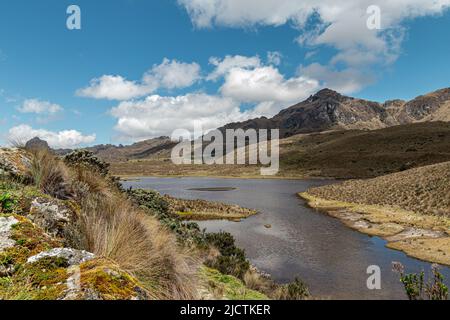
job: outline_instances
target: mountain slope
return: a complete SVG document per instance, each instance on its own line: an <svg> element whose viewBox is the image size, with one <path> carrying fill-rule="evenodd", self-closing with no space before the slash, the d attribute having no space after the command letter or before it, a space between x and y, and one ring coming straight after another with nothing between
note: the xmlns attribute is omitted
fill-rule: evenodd
<svg viewBox="0 0 450 320"><path fill-rule="evenodd" d="M369 178L431 164L450 161L450 122L429 122L395 126L372 131L360 130L346 130L294 135L280 140L280 170L278 177L302 178L315 176L324 177L349 178ZM202 165L174 165L170 160L170 153L162 153L151 158L132 161L112 163L111 170L115 175L128 176L168 176L219 176L252 177L259 176L259 168L255 165L216 165L212 166Z"/></svg>
<svg viewBox="0 0 450 320"><path fill-rule="evenodd" d="M264 128L271 129L279 128L281 137L288 137L296 134L345 129L360 129L371 130L384 128L396 125L430 121L450 121L450 88L446 88L416 98L410 101L394 100L386 102L382 104L375 102L344 96L330 89L324 89L302 102L283 110L277 115L271 119L261 118L239 123L232 123L220 129L260 129Z"/></svg>

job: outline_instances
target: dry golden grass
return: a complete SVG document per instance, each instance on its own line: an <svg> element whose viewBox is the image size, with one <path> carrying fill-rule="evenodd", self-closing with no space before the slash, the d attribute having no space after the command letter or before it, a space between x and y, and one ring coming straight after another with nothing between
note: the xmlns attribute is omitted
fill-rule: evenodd
<svg viewBox="0 0 450 320"><path fill-rule="evenodd" d="M45 193L58 198L67 198L69 192L68 188L69 174L69 170L64 165L61 160L58 159L45 149L31 150L31 165L29 169L29 175L36 187L40 189Z"/></svg>
<svg viewBox="0 0 450 320"><path fill-rule="evenodd" d="M450 162L427 166L368 180L361 180L349 181L339 184L310 189L309 194L322 199L341 201L351 203L371 205L392 206L422 214L426 214L450 217Z"/></svg>
<svg viewBox="0 0 450 320"><path fill-rule="evenodd" d="M177 245L174 235L169 231L163 228L155 218L149 216L131 204L123 194L106 178L83 166L75 167L68 167L58 158L45 150L40 150L31 152L31 166L29 174L36 186L49 195L68 198L77 202L80 208L75 226L79 233L75 237L80 247L97 255L111 260L118 264L122 269L134 275L148 292L149 296L155 299L195 299L197 292L196 274L198 269L196 258L185 252Z"/></svg>
<svg viewBox="0 0 450 320"><path fill-rule="evenodd" d="M196 262L180 251L173 236L161 227L155 219L146 215L133 207L127 200L118 196L110 198L103 198L96 196L90 196L82 202L82 230L86 238L86 249L98 255L113 260L125 270L131 273L141 280L154 298L161 299L184 299L195 298L195 280L193 276Z"/></svg>

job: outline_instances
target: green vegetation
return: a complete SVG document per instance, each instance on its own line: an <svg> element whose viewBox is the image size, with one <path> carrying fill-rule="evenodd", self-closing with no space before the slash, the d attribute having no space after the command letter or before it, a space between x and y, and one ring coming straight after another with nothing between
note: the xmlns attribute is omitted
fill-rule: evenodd
<svg viewBox="0 0 450 320"><path fill-rule="evenodd" d="M17 203L17 200L9 193L8 192L0 194L0 213L10 213L14 210L13 209Z"/></svg>
<svg viewBox="0 0 450 320"><path fill-rule="evenodd" d="M101 160L95 156L93 152L85 150L76 150L66 155L63 160L69 166L80 167L84 167L91 171L94 171L105 177L109 174L109 164Z"/></svg>
<svg viewBox="0 0 450 320"><path fill-rule="evenodd" d="M183 222L179 215L172 211L167 200L156 191L137 189L127 190L127 194L133 203L149 214L157 218L161 223L164 226L176 234L178 242L184 246L190 246L194 245L202 248L206 248L207 244L205 236L205 232L200 230L198 224L194 223L189 223Z"/></svg>
<svg viewBox="0 0 450 320"><path fill-rule="evenodd" d="M249 289L246 286L243 282L235 277L228 275L223 274L217 270L206 267L202 267L201 270L201 277L205 279L208 290L213 294L215 298L225 297L226 299L233 300L266 300L269 298L267 296L257 291Z"/></svg>
<svg viewBox="0 0 450 320"><path fill-rule="evenodd" d="M231 234L224 232L212 233L206 235L207 242L219 250L220 254L219 256L208 260L204 263L210 267L219 270L222 274L232 275L242 280L244 276L249 269L250 265L247 259L246 259L244 250L236 247L234 238Z"/></svg>
<svg viewBox="0 0 450 320"><path fill-rule="evenodd" d="M426 283L425 280L425 274L423 271L418 274L405 274L404 267L399 263L394 263L393 265L394 271L398 272L400 276L400 280L404 287L407 296L409 300L448 300L448 287L444 283L444 279L443 275L439 272L438 267L435 265L432 266L432 277L430 281Z"/></svg>

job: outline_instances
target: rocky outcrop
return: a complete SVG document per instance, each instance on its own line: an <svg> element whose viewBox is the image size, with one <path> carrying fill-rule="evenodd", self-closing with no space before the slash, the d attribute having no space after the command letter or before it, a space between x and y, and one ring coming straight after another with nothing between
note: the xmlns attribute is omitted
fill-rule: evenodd
<svg viewBox="0 0 450 320"><path fill-rule="evenodd" d="M15 241L14 241L10 238L11 234L11 227L19 222L13 217L0 217L0 252L15 245Z"/></svg>
<svg viewBox="0 0 450 320"><path fill-rule="evenodd" d="M87 261L94 259L95 255L86 251L82 250L78 250L69 248L55 248L50 250L42 252L27 259L27 263L35 263L42 259L50 257L51 258L58 258L65 259L69 265L69 266L78 265Z"/></svg>
<svg viewBox="0 0 450 320"><path fill-rule="evenodd" d="M50 148L47 142L43 140L38 137L36 137L26 142L25 148L28 150L50 150Z"/></svg>
<svg viewBox="0 0 450 320"><path fill-rule="evenodd" d="M71 207L67 206L67 202L55 199L45 198L35 198L32 202L28 218L47 232L53 236L63 237L66 233L66 229L72 225L76 220L76 214Z"/></svg>
<svg viewBox="0 0 450 320"><path fill-rule="evenodd" d="M8 281L0 281L0 300L7 299L60 300L125 300L148 299L148 294L134 277L109 260L97 257L93 254L85 251L62 247L61 241L50 236L25 217L12 215L7 217L0 217L0 278L4 278Z"/></svg>
<svg viewBox="0 0 450 320"><path fill-rule="evenodd" d="M12 176L18 178L26 178L30 167L31 167L31 161L29 156L27 152L23 150L14 148L10 149L6 149L2 148L0 151L0 175Z"/></svg>

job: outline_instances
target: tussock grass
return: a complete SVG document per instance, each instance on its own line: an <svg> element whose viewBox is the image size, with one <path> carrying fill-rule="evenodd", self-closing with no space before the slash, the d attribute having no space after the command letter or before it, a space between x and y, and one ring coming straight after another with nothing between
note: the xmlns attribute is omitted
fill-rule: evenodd
<svg viewBox="0 0 450 320"><path fill-rule="evenodd" d="M136 277L147 291L150 297L156 299L195 299L197 294L195 273L198 268L196 260L177 245L174 235L160 225L157 219L144 213L141 209L133 205L108 177L87 166L68 166L61 160L46 150L31 151L31 166L29 172L31 179L36 186L45 193L60 199L67 199L75 201L79 205L78 219L72 227L77 232L71 232L73 243L77 243L79 248L92 252L102 258L110 259L123 269Z"/></svg>
<svg viewBox="0 0 450 320"><path fill-rule="evenodd" d="M58 159L47 150L43 149L29 151L31 152L31 165L29 169L29 175L35 186L47 194L60 199L66 199L70 196L70 191L68 187L69 175L69 170L64 165L61 160Z"/></svg>
<svg viewBox="0 0 450 320"><path fill-rule="evenodd" d="M82 232L86 238L86 249L100 256L113 260L125 270L131 273L141 280L148 290L150 295L156 299L184 299L195 298L193 273L195 261L191 261L177 246L174 237L164 229L160 225L155 219L146 215L134 208L127 200L120 197L99 197L94 195L82 201L81 224Z"/></svg>

